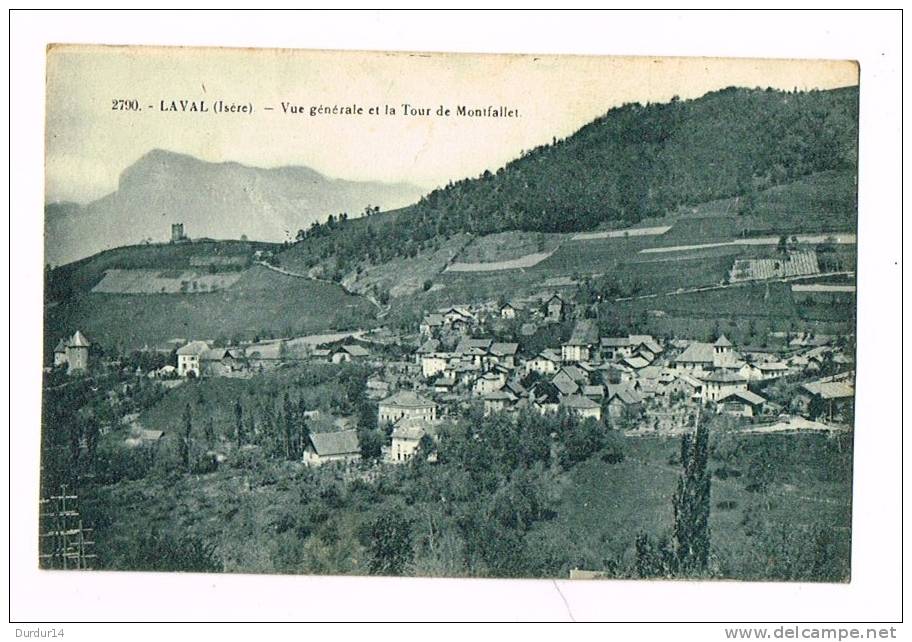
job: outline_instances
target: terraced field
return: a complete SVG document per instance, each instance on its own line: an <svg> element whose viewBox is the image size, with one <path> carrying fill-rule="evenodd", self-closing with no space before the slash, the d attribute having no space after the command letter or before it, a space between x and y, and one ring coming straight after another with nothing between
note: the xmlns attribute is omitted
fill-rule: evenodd
<svg viewBox="0 0 912 642"><path fill-rule="evenodd" d="M553 253L547 252L530 254L514 259L492 262L472 263L456 262L449 264L444 271L451 272L486 272L530 268L550 257Z"/></svg>
<svg viewBox="0 0 912 642"><path fill-rule="evenodd" d="M818 265L816 253L812 251L792 253L787 257L750 259L739 259L734 262L730 278L732 282L781 278L818 274L820 270Z"/></svg>
<svg viewBox="0 0 912 642"><path fill-rule="evenodd" d="M178 337L208 339L236 336L241 339L296 336L326 331L364 328L374 323L374 308L368 300L347 293L338 285L282 275L257 265L243 272L231 287L218 292L149 294L115 294L91 292L72 297L46 309L45 342L52 349L54 341L78 328L103 346L128 348L159 344Z"/></svg>
<svg viewBox="0 0 912 642"><path fill-rule="evenodd" d="M212 273L196 270L157 270L139 269L129 270L113 269L106 271L101 281L92 288L92 292L114 294L132 294L193 293L212 292L226 289L236 283L241 276L241 271Z"/></svg>

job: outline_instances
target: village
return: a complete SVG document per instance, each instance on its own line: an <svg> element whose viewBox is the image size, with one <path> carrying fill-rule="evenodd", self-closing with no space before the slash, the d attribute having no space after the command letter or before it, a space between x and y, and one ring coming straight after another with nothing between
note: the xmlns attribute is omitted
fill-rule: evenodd
<svg viewBox="0 0 912 642"><path fill-rule="evenodd" d="M433 460L433 446L440 427L475 408L487 415L530 410L545 416L566 412L631 437L679 435L693 430L701 410L726 418L726 425L743 433L790 432L834 432L851 430L854 394L853 352L846 337L794 333L783 337L778 348L734 345L722 332L711 341L659 338L649 335L599 336L597 320L585 317L586 306L575 305L571 297L554 291L531 298L443 308L424 315L415 333L399 333L384 329L226 345L224 340L179 339L151 351L168 364L129 373L169 390L189 380L212 378L253 378L279 368L311 364L358 364L370 371L361 394L376 407L376 428L383 437L381 462L400 465L420 451ZM328 429L308 431L301 460L310 467L330 463L353 464L363 456L353 418L342 416L323 423ZM54 352L54 368L76 376L91 371L90 340L80 330L60 340ZM568 339L536 350L537 336L548 327L570 327ZM155 443L165 433L153 425L129 433L127 445Z"/></svg>

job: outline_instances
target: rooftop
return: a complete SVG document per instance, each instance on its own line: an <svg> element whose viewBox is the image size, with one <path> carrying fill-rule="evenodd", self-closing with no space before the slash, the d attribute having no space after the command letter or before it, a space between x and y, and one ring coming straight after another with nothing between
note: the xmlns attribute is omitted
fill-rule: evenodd
<svg viewBox="0 0 912 642"><path fill-rule="evenodd" d="M204 353L209 350L209 345L204 341L196 340L198 341L192 341L183 346L176 351L177 355L182 356L200 356Z"/></svg>
<svg viewBox="0 0 912 642"><path fill-rule="evenodd" d="M759 405L766 402L765 398L748 390L737 390L729 393L720 399L719 400L720 403L729 402L739 400L746 402L752 405Z"/></svg>
<svg viewBox="0 0 912 642"><path fill-rule="evenodd" d="M595 402L587 397L580 395L568 395L562 399L561 404L567 407L578 410L600 408L599 404Z"/></svg>
<svg viewBox="0 0 912 642"><path fill-rule="evenodd" d="M82 331L77 330L69 342L68 347L90 347L90 343L86 337L80 332Z"/></svg>
<svg viewBox="0 0 912 642"><path fill-rule="evenodd" d="M385 399L380 401L380 405L387 406L394 406L410 408L419 408L435 406L436 405L433 401L429 400L415 392L410 390L402 390Z"/></svg>
<svg viewBox="0 0 912 642"><path fill-rule="evenodd" d="M360 449L359 442L356 430L344 430L346 431L319 433L311 433L309 438L316 452L319 456L328 456L348 454L360 454Z"/></svg>
<svg viewBox="0 0 912 642"><path fill-rule="evenodd" d="M515 355L518 350L518 343L510 343L496 342L491 345L489 349L492 354L498 356L504 356Z"/></svg>
<svg viewBox="0 0 912 642"><path fill-rule="evenodd" d="M719 370L711 373L703 380L714 383L735 383L744 382L745 378L738 373L727 370Z"/></svg>
<svg viewBox="0 0 912 642"><path fill-rule="evenodd" d="M428 431L428 424L419 418L412 418L404 417L397 422L394 426L392 434L392 438L413 441L419 441Z"/></svg>
<svg viewBox="0 0 912 642"><path fill-rule="evenodd" d="M676 362L691 363L712 363L713 359L714 349L712 344L701 342L693 342L685 349L683 353L676 358Z"/></svg>
<svg viewBox="0 0 912 642"><path fill-rule="evenodd" d="M582 319L577 322L567 343L569 345L591 345L599 342L597 325L591 319Z"/></svg>
<svg viewBox="0 0 912 642"><path fill-rule="evenodd" d="M854 393L853 387L846 383L841 381L830 381L828 382L816 382L808 383L803 386L807 391L819 396L823 399L835 399L853 397Z"/></svg>

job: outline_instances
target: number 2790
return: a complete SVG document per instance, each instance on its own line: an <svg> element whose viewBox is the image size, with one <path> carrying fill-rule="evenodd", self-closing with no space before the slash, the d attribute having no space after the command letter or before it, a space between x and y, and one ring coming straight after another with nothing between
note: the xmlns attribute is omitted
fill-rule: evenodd
<svg viewBox="0 0 912 642"><path fill-rule="evenodd" d="M135 99L112 99L112 105L111 109L115 111L139 111L140 107L138 101Z"/></svg>

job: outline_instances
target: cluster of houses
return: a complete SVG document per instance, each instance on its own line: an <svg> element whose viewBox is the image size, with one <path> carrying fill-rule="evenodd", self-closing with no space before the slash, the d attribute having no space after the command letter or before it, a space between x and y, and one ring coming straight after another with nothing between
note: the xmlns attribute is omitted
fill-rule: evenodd
<svg viewBox="0 0 912 642"><path fill-rule="evenodd" d="M572 306L557 295L534 302L508 301L497 306L449 307L423 317L417 338L393 335L388 340L402 348L412 341L411 356L394 358L371 353L370 344L342 341L330 345L310 346L304 355L285 349L282 342L275 342L270 351L259 346L217 347L196 339L177 348L177 362L168 373L178 377L242 376L257 368L297 360L337 363L362 361L372 366L374 373L367 379L365 396L377 402L377 426L390 436L382 456L390 463L408 462L428 439L433 439L445 418L459 416L470 405L480 405L486 413L515 413L525 409L544 414L565 411L627 431L687 429L696 409L703 406L752 424L791 425L783 419L788 412L831 424L850 425L854 394L854 361L833 337L791 336L786 349L772 350L734 346L723 333L710 343L680 339L664 341L651 335L601 336L596 321L577 317L567 340L537 352L522 349L523 332L508 334L514 341L495 340L492 326L532 318L538 323L555 323L574 318ZM355 461L361 457L357 430L345 429L336 432L312 434L303 459L309 464ZM75 369L87 367L89 341L80 332L62 341L55 352L55 364ZM793 399L770 399L769 388L784 377L798 390Z"/></svg>
<svg viewBox="0 0 912 642"><path fill-rule="evenodd" d="M336 363L335 364L366 360L371 357L371 351L365 346L355 343L338 343L330 347L315 347L302 351L292 351L287 348L284 341L275 341L265 344L255 344L247 346L216 347L204 340L193 340L182 345L176 350L177 366L165 366L157 375L167 375L173 373L180 377L215 377L248 376L279 365L296 361Z"/></svg>

